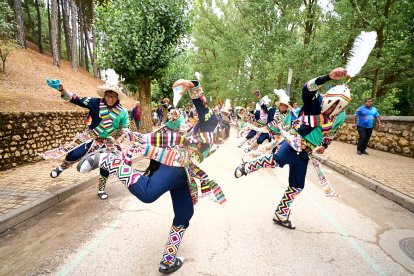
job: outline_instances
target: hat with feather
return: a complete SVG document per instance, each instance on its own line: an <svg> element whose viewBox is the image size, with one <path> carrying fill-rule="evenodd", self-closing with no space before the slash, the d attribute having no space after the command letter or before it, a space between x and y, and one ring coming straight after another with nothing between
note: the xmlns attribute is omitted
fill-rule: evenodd
<svg viewBox="0 0 414 276"><path fill-rule="evenodd" d="M279 109L280 104L285 104L288 108L289 111L291 108L290 103L289 105L290 98L286 93L286 91L282 89L274 89L274 92L279 99L278 100L275 104Z"/></svg>
<svg viewBox="0 0 414 276"><path fill-rule="evenodd" d="M106 90L107 91L112 91L118 94L118 100L122 100L128 97L122 92L122 88L123 89L120 85L120 81L119 76L113 69L108 69L104 72L105 78L104 77L105 82L106 83L102 85L97 87L97 93L100 97L104 98Z"/></svg>

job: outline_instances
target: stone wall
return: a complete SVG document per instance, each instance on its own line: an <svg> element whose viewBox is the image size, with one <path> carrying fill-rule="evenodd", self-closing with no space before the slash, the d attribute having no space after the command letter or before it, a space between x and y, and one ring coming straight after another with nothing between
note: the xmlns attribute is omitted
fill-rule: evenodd
<svg viewBox="0 0 414 276"><path fill-rule="evenodd" d="M414 158L414 116L381 116L381 126L378 128L374 128L368 147L387 152L403 155ZM352 144L356 144L358 139L358 132L353 126L354 120L354 116L348 115L343 125L337 132L335 136L336 140Z"/></svg>
<svg viewBox="0 0 414 276"><path fill-rule="evenodd" d="M87 112L81 111L67 111L63 112L0 112L0 170L10 169L18 165L39 161L42 158L37 154L56 147L71 140L76 133L83 131L84 127L84 120Z"/></svg>
<svg viewBox="0 0 414 276"><path fill-rule="evenodd" d="M84 121L88 111L54 111L52 112L0 112L0 170L6 170L24 164L40 161L42 159L38 154L61 145L72 140L76 134L84 130ZM132 121L131 126L132 130L136 131L135 125Z"/></svg>

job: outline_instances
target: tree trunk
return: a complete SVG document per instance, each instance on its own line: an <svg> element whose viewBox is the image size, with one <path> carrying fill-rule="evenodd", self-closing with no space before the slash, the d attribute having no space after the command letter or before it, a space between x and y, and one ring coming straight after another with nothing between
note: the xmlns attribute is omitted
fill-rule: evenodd
<svg viewBox="0 0 414 276"><path fill-rule="evenodd" d="M35 4L37 17L37 40L38 48L40 53L43 53L42 40L42 24L40 11L39 6L39 4L38 0L35 0Z"/></svg>
<svg viewBox="0 0 414 276"><path fill-rule="evenodd" d="M51 46L51 24L50 11L50 7L49 0L46 0L47 4L47 10L48 20L48 24L49 40L49 45ZM53 51L52 47L50 47L50 51L51 51L53 57Z"/></svg>
<svg viewBox="0 0 414 276"><path fill-rule="evenodd" d="M151 100L151 80L149 79L143 79L139 78L137 82L138 86L138 94L139 100L141 104L141 124L140 131L143 133L147 133L152 131L152 121Z"/></svg>
<svg viewBox="0 0 414 276"><path fill-rule="evenodd" d="M305 47L310 43L311 37L314 31L314 22L315 18L314 5L316 5L316 1L314 0L308 0L308 2L306 1L304 1L306 5L305 10L306 8L305 26L304 45Z"/></svg>
<svg viewBox="0 0 414 276"><path fill-rule="evenodd" d="M14 9L16 18L17 28L17 41L19 45L23 48L26 48L26 42L24 26L22 10L22 4L21 0L14 0Z"/></svg>
<svg viewBox="0 0 414 276"><path fill-rule="evenodd" d="M51 46L53 54L53 64L58 67L60 67L59 51L58 44L58 7L57 0L51 0Z"/></svg>
<svg viewBox="0 0 414 276"><path fill-rule="evenodd" d="M97 58L96 49L96 38L94 25L91 26L92 38L92 50L91 59L93 67L93 71L94 75L95 78L99 78L99 72L98 67L96 62ZM93 12L92 14L93 18L92 19L94 23L96 15L95 6L93 6L93 7Z"/></svg>
<svg viewBox="0 0 414 276"><path fill-rule="evenodd" d="M23 4L23 9L25 9L27 13L28 24L28 28L26 28L26 30L29 29L30 31L31 32L27 32L32 35L30 36L31 35L28 36L34 38L36 34L34 21L33 20L30 11L30 6L28 1L24 1Z"/></svg>
<svg viewBox="0 0 414 276"><path fill-rule="evenodd" d="M76 16L77 18L76 5L75 0L68 0L70 5L71 11L71 27L72 31L71 38L71 61L73 70L77 71L77 33Z"/></svg>
<svg viewBox="0 0 414 276"><path fill-rule="evenodd" d="M68 60L71 60L71 47L69 29L69 24L68 7L68 3L67 5L68 0L61 0L61 6L63 18L63 26L65 39L66 51L66 56Z"/></svg>
<svg viewBox="0 0 414 276"><path fill-rule="evenodd" d="M80 43L79 51L80 61L80 66L86 68L85 65L84 47L83 30L83 15L82 8L83 10L82 0L79 1L78 14L78 19L79 29L78 31Z"/></svg>
<svg viewBox="0 0 414 276"><path fill-rule="evenodd" d="M89 63L88 56L91 56L89 51L90 47L89 42L89 38L86 21L85 15L84 11L82 14L83 26L84 42L84 46L85 66L86 70L89 71Z"/></svg>
<svg viewBox="0 0 414 276"><path fill-rule="evenodd" d="M376 27L377 37L377 43L375 48L377 51L377 60L381 59L383 55L382 50L384 43L385 40L384 35L384 31L386 20L388 20L388 18L392 2L392 0L387 0L384 10L383 17L384 15L385 20L383 20L381 24L377 29ZM374 77L372 83L372 87L371 96L374 101L377 97L379 86L379 82L381 69L378 65L375 70L374 73Z"/></svg>
<svg viewBox="0 0 414 276"><path fill-rule="evenodd" d="M63 58L62 57L61 52L62 54L62 49L61 45L62 37L61 33L62 27L61 13L60 4L61 1L59 0L57 0L57 11L58 9L57 15L58 13L57 17L58 27L57 26L58 34L58 47L59 59Z"/></svg>

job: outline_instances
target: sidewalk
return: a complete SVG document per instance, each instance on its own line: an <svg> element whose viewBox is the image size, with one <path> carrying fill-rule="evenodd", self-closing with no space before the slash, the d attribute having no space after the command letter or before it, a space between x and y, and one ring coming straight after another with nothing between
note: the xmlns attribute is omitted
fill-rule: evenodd
<svg viewBox="0 0 414 276"><path fill-rule="evenodd" d="M65 171L56 179L49 178L50 171L59 164L59 161L42 161L37 163L0 172L0 233L33 216L53 206L67 198L91 186L96 186L99 171L95 170L86 174L77 173L75 165ZM336 170L355 181L414 212L414 159L375 150L368 149L369 155L356 155L356 146L339 142L333 142L324 155L316 156L323 164ZM144 160L136 163L138 169L145 170L147 162ZM111 176L107 183L115 181Z"/></svg>
<svg viewBox="0 0 414 276"><path fill-rule="evenodd" d="M339 172L347 177L364 186L391 200L413 212L414 212L414 159L395 154L393 154L368 148L367 151L370 155L357 155L355 145L334 141L329 147L323 155L315 155L318 160L323 164Z"/></svg>
<svg viewBox="0 0 414 276"><path fill-rule="evenodd" d="M59 160L49 160L47 161L41 161L34 164L19 167L4 171L0 171L0 233L37 214L51 207L73 195L83 190L92 186L97 187L98 182L99 170L95 170L85 174L81 174L76 171L76 164L63 172L58 178L52 179L50 176L50 171L61 163ZM136 168L142 170L146 170L147 160L142 160L134 163ZM117 179L110 177L107 186Z"/></svg>

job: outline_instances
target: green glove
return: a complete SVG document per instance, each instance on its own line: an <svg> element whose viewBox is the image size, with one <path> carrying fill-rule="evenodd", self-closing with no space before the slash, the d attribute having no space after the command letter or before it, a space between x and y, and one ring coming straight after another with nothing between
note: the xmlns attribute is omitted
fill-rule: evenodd
<svg viewBox="0 0 414 276"><path fill-rule="evenodd" d="M46 78L47 84L51 87L59 91L60 90L60 86L61 84L59 79L53 80Z"/></svg>

